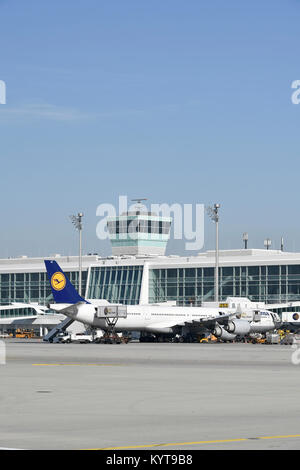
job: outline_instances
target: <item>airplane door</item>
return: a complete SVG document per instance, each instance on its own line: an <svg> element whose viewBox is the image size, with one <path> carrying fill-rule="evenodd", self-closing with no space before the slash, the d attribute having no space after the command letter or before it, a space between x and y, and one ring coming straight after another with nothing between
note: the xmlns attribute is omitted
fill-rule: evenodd
<svg viewBox="0 0 300 470"><path fill-rule="evenodd" d="M276 320L276 315L274 313L270 312L271 314L271 316L275 327L279 322Z"/></svg>
<svg viewBox="0 0 300 470"><path fill-rule="evenodd" d="M149 321L150 319L151 321L151 311L147 309L145 313L145 320Z"/></svg>

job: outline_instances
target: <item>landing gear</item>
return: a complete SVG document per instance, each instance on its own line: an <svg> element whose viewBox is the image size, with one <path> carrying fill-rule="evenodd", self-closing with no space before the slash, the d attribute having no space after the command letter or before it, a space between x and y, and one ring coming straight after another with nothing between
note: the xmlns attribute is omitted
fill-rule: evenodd
<svg viewBox="0 0 300 470"><path fill-rule="evenodd" d="M193 336L188 334L186 335L177 335L173 338L172 342L177 343L190 343L194 342Z"/></svg>
<svg viewBox="0 0 300 470"><path fill-rule="evenodd" d="M192 335L189 334L184 337L184 342L188 343L192 343L193 342L193 338Z"/></svg>
<svg viewBox="0 0 300 470"><path fill-rule="evenodd" d="M173 343L183 343L184 341L184 337L180 335L177 335L173 337L172 340Z"/></svg>
<svg viewBox="0 0 300 470"><path fill-rule="evenodd" d="M119 336L117 334L111 333L105 333L101 339L100 340L101 343L106 344L121 344L121 340Z"/></svg>
<svg viewBox="0 0 300 470"><path fill-rule="evenodd" d="M143 342L157 342L157 339L155 335L149 334L141 334L140 336L140 340L138 341Z"/></svg>

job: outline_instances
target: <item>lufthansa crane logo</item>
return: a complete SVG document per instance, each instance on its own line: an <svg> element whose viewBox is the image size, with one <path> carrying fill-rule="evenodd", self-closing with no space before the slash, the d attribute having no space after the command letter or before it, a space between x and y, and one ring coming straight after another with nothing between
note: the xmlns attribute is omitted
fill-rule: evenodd
<svg viewBox="0 0 300 470"><path fill-rule="evenodd" d="M57 291L61 291L65 287L66 283L66 279L63 273L59 272L57 272L53 274L51 278L51 285L53 289Z"/></svg>

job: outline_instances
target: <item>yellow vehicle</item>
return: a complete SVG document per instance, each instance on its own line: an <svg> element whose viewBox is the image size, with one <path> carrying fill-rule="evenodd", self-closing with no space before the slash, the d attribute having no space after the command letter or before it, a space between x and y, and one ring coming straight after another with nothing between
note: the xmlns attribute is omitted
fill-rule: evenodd
<svg viewBox="0 0 300 470"><path fill-rule="evenodd" d="M266 342L266 338L257 338L256 341L256 343L261 344L265 344Z"/></svg>
<svg viewBox="0 0 300 470"><path fill-rule="evenodd" d="M281 339L282 339L286 336L290 334L290 330L286 329L287 330L280 329L279 331L278 329L278 334L279 334Z"/></svg>
<svg viewBox="0 0 300 470"><path fill-rule="evenodd" d="M198 341L201 343L208 343L209 341L207 337L205 337L201 339Z"/></svg>
<svg viewBox="0 0 300 470"><path fill-rule="evenodd" d="M207 343L216 342L218 341L217 337L212 334L208 335L210 336L204 337L200 339L199 340L200 343Z"/></svg>
<svg viewBox="0 0 300 470"><path fill-rule="evenodd" d="M258 334L251 338L252 345L253 344L265 344L266 342L266 337L261 334Z"/></svg>
<svg viewBox="0 0 300 470"><path fill-rule="evenodd" d="M15 333L15 337L18 338L24 338L28 339L29 338L33 338L34 336L34 332L33 330L17 329Z"/></svg>

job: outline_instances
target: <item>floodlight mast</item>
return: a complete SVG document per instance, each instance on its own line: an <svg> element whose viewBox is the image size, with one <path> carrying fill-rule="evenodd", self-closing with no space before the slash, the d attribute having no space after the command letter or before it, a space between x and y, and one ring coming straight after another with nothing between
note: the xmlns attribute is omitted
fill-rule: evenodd
<svg viewBox="0 0 300 470"><path fill-rule="evenodd" d="M243 235L244 249L247 249L248 245L248 237L249 239L248 234L247 232L244 232Z"/></svg>
<svg viewBox="0 0 300 470"><path fill-rule="evenodd" d="M208 207L207 210L209 217L215 222L216 228L216 240L215 261L215 302L219 302L219 212L220 204L216 203L213 207Z"/></svg>
<svg viewBox="0 0 300 470"><path fill-rule="evenodd" d="M79 285L78 292L79 290L79 295L82 295L82 220L83 214L84 213L80 212L76 215L69 216L73 224L78 231L79 233Z"/></svg>

